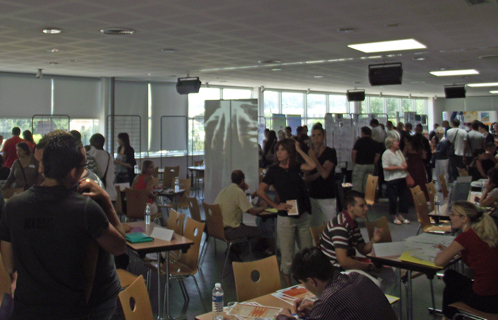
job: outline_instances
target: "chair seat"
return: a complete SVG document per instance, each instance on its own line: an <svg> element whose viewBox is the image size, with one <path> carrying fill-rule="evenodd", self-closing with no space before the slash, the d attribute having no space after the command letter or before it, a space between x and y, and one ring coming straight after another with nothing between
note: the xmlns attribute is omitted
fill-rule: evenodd
<svg viewBox="0 0 498 320"><path fill-rule="evenodd" d="M457 302L449 305L450 307L454 307L460 311L471 314L471 315L481 317L482 319L493 320L498 320L498 314L492 314L483 312L475 309L469 306L463 302Z"/></svg>
<svg viewBox="0 0 498 320"><path fill-rule="evenodd" d="M126 288L132 284L139 276L138 276L123 269L117 269L117 274L120 281L121 287L122 290Z"/></svg>
<svg viewBox="0 0 498 320"><path fill-rule="evenodd" d="M451 231L451 227L450 225L446 225L444 226L431 226L423 229L424 232L431 233L450 233Z"/></svg>
<svg viewBox="0 0 498 320"><path fill-rule="evenodd" d="M190 276L195 274L196 272L197 271L191 269L184 265L178 262L171 262L169 265L169 272L171 277L179 276L184 277ZM157 261L153 261L155 262L149 262L145 263L145 266L150 269L154 272L157 273L157 265L158 267ZM163 277L166 273L166 268L165 264L161 264L161 268L160 272Z"/></svg>

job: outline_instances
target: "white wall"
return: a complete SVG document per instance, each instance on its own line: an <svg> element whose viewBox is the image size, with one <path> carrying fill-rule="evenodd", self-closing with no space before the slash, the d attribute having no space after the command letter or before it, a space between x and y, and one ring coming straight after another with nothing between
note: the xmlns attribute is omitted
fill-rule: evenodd
<svg viewBox="0 0 498 320"><path fill-rule="evenodd" d="M462 99L444 99L440 98L434 101L441 101L444 105L444 111L487 111L498 110L498 96L488 96L484 97L469 97Z"/></svg>

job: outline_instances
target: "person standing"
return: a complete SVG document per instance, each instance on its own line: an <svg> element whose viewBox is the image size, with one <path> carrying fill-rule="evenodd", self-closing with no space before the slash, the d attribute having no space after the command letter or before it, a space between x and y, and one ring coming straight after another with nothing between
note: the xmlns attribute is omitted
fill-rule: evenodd
<svg viewBox="0 0 498 320"><path fill-rule="evenodd" d="M38 171L38 164L32 153L30 146L25 142L19 142L16 147L16 151L18 158L13 164L8 178L4 185L3 184L2 189L6 189L12 186L16 188L24 188L25 191L34 185L38 184L41 180Z"/></svg>
<svg viewBox="0 0 498 320"><path fill-rule="evenodd" d="M35 151L34 150L35 144L33 137L33 136L30 130L24 130L22 134L25 141L29 146L31 148L31 152Z"/></svg>
<svg viewBox="0 0 498 320"><path fill-rule="evenodd" d="M305 183L301 175L303 171L310 171L316 168L313 160L300 149L299 143L291 139L284 139L276 143L276 164L270 167L267 172L257 191L257 195L262 199L270 206L278 210L277 225L277 235L281 250L281 262L280 269L283 274L284 282L287 287L291 285L290 275L292 260L297 242L299 248L309 247L313 245L311 234L309 229L311 206L307 192ZM274 186L281 203L275 203L266 193L270 186ZM296 159L298 154L304 159L305 163L298 163ZM297 202L297 208L294 208L292 204L287 203L288 201Z"/></svg>
<svg viewBox="0 0 498 320"><path fill-rule="evenodd" d="M119 146L117 150L118 155L114 161L116 174L115 177L115 183L125 183L127 182L131 184L135 177L134 168L136 164L134 153L134 149L131 147L128 133L118 133L118 142Z"/></svg>
<svg viewBox="0 0 498 320"><path fill-rule="evenodd" d="M463 160L467 138L467 133L464 129L459 129L460 123L459 119L452 119L452 124L453 128L446 131L446 138L450 144L449 149L453 148L454 152L448 154L449 163L448 170L448 183L451 183L459 177L458 168L464 168Z"/></svg>
<svg viewBox="0 0 498 320"><path fill-rule="evenodd" d="M24 140L20 138L21 131L19 127L14 127L12 130L12 137L8 139L4 142L2 150L4 159L4 166L8 168L11 168L14 161L18 159L18 157L16 151L16 145Z"/></svg>
<svg viewBox="0 0 498 320"><path fill-rule="evenodd" d="M394 127L392 121L387 121L386 123L387 133L387 137L385 138L389 137L393 138L399 141L400 141L401 138L399 133ZM385 143L385 140L384 141Z"/></svg>
<svg viewBox="0 0 498 320"><path fill-rule="evenodd" d="M304 178L309 185L310 193L310 197L312 212L310 223L310 227L317 227L332 219L336 212L335 186L334 171L337 164L337 155L335 149L325 146L325 131L321 125L315 125L312 129L312 138L313 146L308 152L309 157L312 159L316 167L314 170L305 172Z"/></svg>
<svg viewBox="0 0 498 320"><path fill-rule="evenodd" d="M111 201L116 201L117 197L117 193L116 189L113 184L114 180L114 164L113 157L106 151L103 148L105 144L105 139L103 135L99 133L93 135L90 139L90 143L92 147L88 152L94 157L97 167L97 174L100 179L105 187L106 192L109 194Z"/></svg>
<svg viewBox="0 0 498 320"><path fill-rule="evenodd" d="M372 132L369 127L361 127L361 137L355 143L353 147L352 154L353 169L352 176L352 182L353 186L352 189L360 192L365 193L366 186L368 175L375 175L375 166L381 157L375 141L371 138Z"/></svg>
<svg viewBox="0 0 498 320"><path fill-rule="evenodd" d="M466 154L465 152L466 162L465 162L468 166L472 160L474 156L474 152L478 149L485 149L486 147L485 142L486 144L486 138L479 131L479 121L475 120L470 123L472 129L468 133L467 140L465 144Z"/></svg>

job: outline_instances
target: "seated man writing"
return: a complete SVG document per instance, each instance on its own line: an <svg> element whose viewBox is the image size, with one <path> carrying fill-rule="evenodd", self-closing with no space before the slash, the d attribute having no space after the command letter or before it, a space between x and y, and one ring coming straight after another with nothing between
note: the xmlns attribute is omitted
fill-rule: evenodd
<svg viewBox="0 0 498 320"><path fill-rule="evenodd" d="M394 294L395 286L395 275L392 269L386 268L377 269L373 264L360 261L355 258L356 249L360 254L367 255L372 251L373 243L381 240L383 231L381 228L376 229L370 243L365 243L357 223L355 219L360 218L366 219L368 210L368 207L364 199L364 194L357 191L352 190L345 195L344 200L345 209L334 218L328 222L322 234L322 238L320 242L320 248L325 255L329 258L330 262L335 269L340 271L345 270L354 269L366 271L373 276L381 279L382 289L386 294Z"/></svg>
<svg viewBox="0 0 498 320"><path fill-rule="evenodd" d="M229 240L244 238L254 238L260 236L260 230L256 227L251 227L242 223L242 213L246 212L253 215L257 215L262 212L265 208L254 208L251 204L244 191L249 188L245 182L245 174L240 170L234 170L231 175L231 179L232 183L228 186L222 189L215 200L215 204L219 204L222 213L226 239Z"/></svg>
<svg viewBox="0 0 498 320"><path fill-rule="evenodd" d="M307 316L306 320L316 320L321 319L336 320L374 320L378 319L389 320L397 318L387 299L380 289L368 277L355 272L344 274L334 270L327 257L316 246L300 250L294 257L292 265L292 273L294 278L319 299L315 301L299 298L294 303L294 308L297 315L302 318ZM289 309L285 309L277 316L277 320L296 319Z"/></svg>

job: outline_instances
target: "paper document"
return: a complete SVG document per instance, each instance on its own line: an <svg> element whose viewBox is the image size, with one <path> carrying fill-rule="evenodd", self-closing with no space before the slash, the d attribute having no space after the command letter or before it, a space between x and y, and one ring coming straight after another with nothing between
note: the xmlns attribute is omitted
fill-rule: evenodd
<svg viewBox="0 0 498 320"><path fill-rule="evenodd" d="M232 315L238 317L242 317L264 319L275 319L278 314L282 311L282 308L278 308L267 306L256 306L251 304L243 303L239 303L232 308L227 314Z"/></svg>
<svg viewBox="0 0 498 320"><path fill-rule="evenodd" d="M447 247L451 244L451 242L456 238L453 236L445 236L434 234L426 233L422 233L422 234L415 236L409 237L404 240L407 246L415 245L419 245L419 246L424 244L429 245L436 245L441 244Z"/></svg>
<svg viewBox="0 0 498 320"><path fill-rule="evenodd" d="M150 236L154 238L155 238L167 241L171 241L173 237L175 231L159 227L155 227L152 232Z"/></svg>
<svg viewBox="0 0 498 320"><path fill-rule="evenodd" d="M297 204L297 200L287 200L286 203L292 205L292 208L289 209L288 214L290 216L295 216L299 215L298 205Z"/></svg>
<svg viewBox="0 0 498 320"><path fill-rule="evenodd" d="M373 248L376 256L379 257L391 256L400 255L406 250L405 247L405 243L402 241L398 242L378 243L373 243Z"/></svg>

